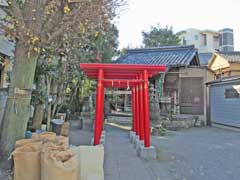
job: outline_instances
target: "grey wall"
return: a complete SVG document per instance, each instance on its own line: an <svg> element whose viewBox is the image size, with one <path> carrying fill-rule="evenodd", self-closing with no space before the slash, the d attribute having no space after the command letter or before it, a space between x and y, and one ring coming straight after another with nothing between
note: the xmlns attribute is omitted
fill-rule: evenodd
<svg viewBox="0 0 240 180"><path fill-rule="evenodd" d="M1 130L1 125L3 116L6 103L8 95L8 89L6 88L1 88L0 91L0 128Z"/></svg>
<svg viewBox="0 0 240 180"><path fill-rule="evenodd" d="M226 84L216 85L212 85L210 88L210 113L211 113L210 117L212 122L213 122L234 126L240 127L240 98L230 99L226 99L225 96L225 89L228 88L232 88L233 85L240 85L240 83L236 84L232 84Z"/></svg>

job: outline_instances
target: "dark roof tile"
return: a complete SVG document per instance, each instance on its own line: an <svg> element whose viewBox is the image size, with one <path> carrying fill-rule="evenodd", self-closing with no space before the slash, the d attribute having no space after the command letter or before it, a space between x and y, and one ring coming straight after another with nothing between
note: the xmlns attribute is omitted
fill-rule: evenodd
<svg viewBox="0 0 240 180"><path fill-rule="evenodd" d="M232 52L219 52L215 53L218 54L218 55L232 63L240 63L240 52L238 51L234 51Z"/></svg>
<svg viewBox="0 0 240 180"><path fill-rule="evenodd" d="M197 50L192 45L190 46L169 46L156 48L138 49L133 49L127 50L126 54L117 59L116 63L123 64L144 64L157 65L178 66L183 66L190 65L195 56L197 60L196 65L200 65L200 62L199 62Z"/></svg>

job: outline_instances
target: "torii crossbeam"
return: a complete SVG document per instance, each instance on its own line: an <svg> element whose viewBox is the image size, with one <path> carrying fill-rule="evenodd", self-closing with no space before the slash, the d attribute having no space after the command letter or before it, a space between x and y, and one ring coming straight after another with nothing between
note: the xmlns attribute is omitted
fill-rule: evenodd
<svg viewBox="0 0 240 180"><path fill-rule="evenodd" d="M90 79L97 79L96 102L95 120L94 127L94 145L98 145L100 143L100 139L103 127L104 96L104 88L131 88L132 94L132 112L133 116L132 121L132 130L139 136L140 140L144 141L144 147L150 147L150 130L149 107L149 100L148 83L148 79L153 76L158 74L160 72L166 72L166 66L142 65L116 64L100 64L98 63L88 64L84 64L80 64L80 69L83 70Z"/></svg>

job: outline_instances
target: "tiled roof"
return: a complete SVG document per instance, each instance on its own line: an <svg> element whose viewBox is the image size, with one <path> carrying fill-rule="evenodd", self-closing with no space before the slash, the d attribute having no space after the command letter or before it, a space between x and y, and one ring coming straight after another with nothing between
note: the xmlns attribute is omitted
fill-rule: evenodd
<svg viewBox="0 0 240 180"><path fill-rule="evenodd" d="M201 66L207 66L209 63L213 55L213 53L199 53L198 56L199 54L199 58Z"/></svg>
<svg viewBox="0 0 240 180"><path fill-rule="evenodd" d="M177 66L196 65L200 65L200 62L199 62L197 50L195 49L193 45L189 46L169 46L156 48L144 49L133 49L127 50L126 54L117 59L116 63L123 64L143 64L158 65Z"/></svg>
<svg viewBox="0 0 240 180"><path fill-rule="evenodd" d="M239 51L236 51L232 52L217 52L216 54L227 60L231 63L240 63L240 53Z"/></svg>

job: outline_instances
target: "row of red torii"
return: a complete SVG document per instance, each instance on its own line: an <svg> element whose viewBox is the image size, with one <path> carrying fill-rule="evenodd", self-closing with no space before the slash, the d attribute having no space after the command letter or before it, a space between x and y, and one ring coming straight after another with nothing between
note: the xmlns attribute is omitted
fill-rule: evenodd
<svg viewBox="0 0 240 180"><path fill-rule="evenodd" d="M96 105L94 129L94 145L100 144L100 140L103 128L103 124L104 100L104 88L131 88L132 96L132 112L133 116L132 121L132 130L138 135L140 140L144 141L145 148L150 147L150 127L149 108L149 104L148 79L155 75L166 71L166 66L141 65L125 64L94 64L80 64L80 69L84 71L88 78L93 79L97 79L96 100Z"/></svg>

